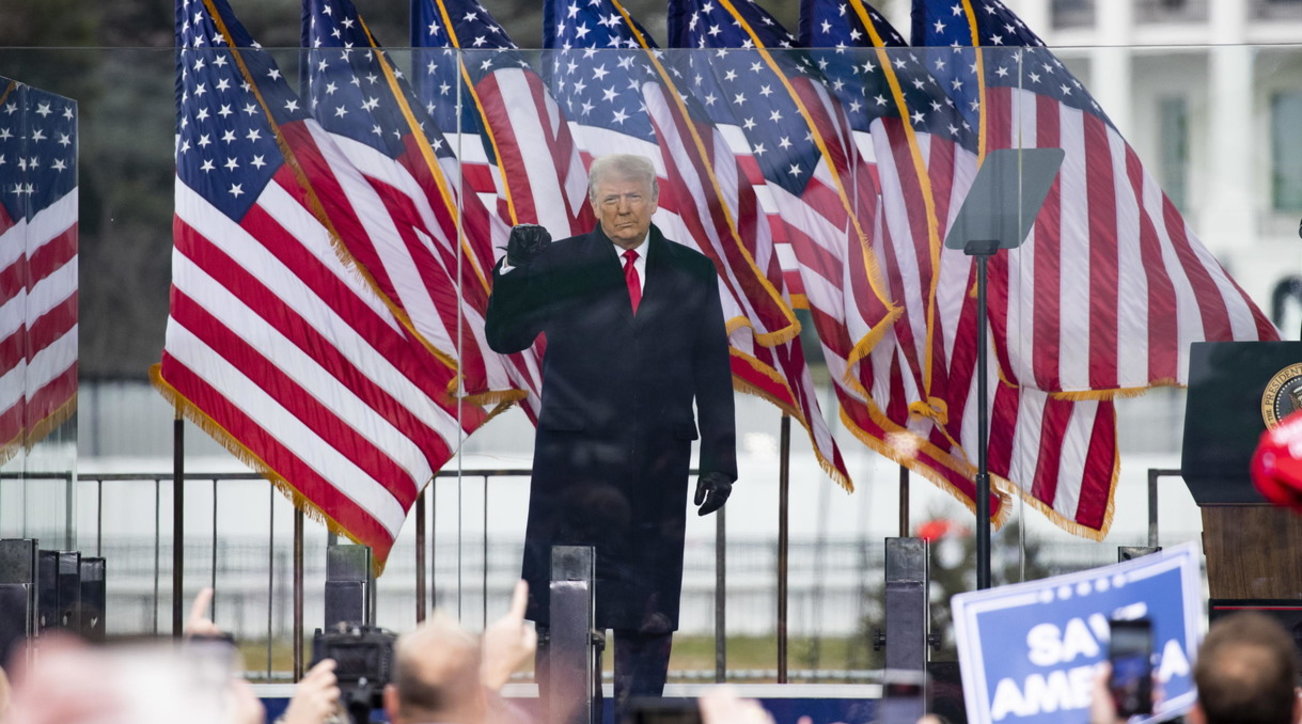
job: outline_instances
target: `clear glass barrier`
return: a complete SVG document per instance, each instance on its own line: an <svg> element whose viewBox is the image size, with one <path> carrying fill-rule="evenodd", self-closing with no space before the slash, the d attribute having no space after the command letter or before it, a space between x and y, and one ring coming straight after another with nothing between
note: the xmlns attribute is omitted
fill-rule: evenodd
<svg viewBox="0 0 1302 724"><path fill-rule="evenodd" d="M73 484L76 467L76 425L78 340L78 106L76 100L24 82L19 78L0 77L0 218L0 412L0 536L40 538L46 549L70 549L75 538Z"/></svg>
<svg viewBox="0 0 1302 724"><path fill-rule="evenodd" d="M1293 232L1302 204L1299 66L1302 48L1274 47L1080 48L1046 51L924 49L780 51L517 51L393 49L380 65L364 51L278 49L241 55L263 79L274 61L284 87L251 100L235 81L192 87L178 128L173 49L0 50L0 74L76 101L81 279L81 414L30 450L20 447L0 470L0 536L48 535L109 559L110 632L169 630L173 406L150 387L147 368L163 359L165 331L183 296L288 292L289 280L247 248L228 259L251 270L242 283L175 287L174 231L194 220L178 195L176 155L199 155L179 176L231 220L254 206L223 208L211 180L281 156L306 138L378 200L390 234L353 247L345 209L320 186L318 207L296 185L319 171L306 156L258 179L316 216L317 260L405 345L386 360L422 382L394 403L440 416L412 462L358 466L392 490L395 541L377 586L376 623L400 631L414 626L418 595L477 629L504 612L525 553L535 455L577 455L535 447L539 426L565 435L579 401L602 409L601 432L642 425L654 442L657 416L674 415L664 448L684 451L659 497L581 500L589 526L635 525L654 500L674 502L654 535L681 541L683 560L671 680L713 680L721 613L729 678L777 680L780 627L785 626L791 680L863 680L883 662L871 639L882 623L884 538L908 534L931 540L932 614L942 659L953 657L947 598L976 584L970 481L976 465L975 274L970 256L943 246L982 159L997 149L1067 148L1064 170L1022 248L996 252L989 263L991 434L997 528L991 551L994 583L1021 581L1116 561L1119 546L1171 545L1200 538L1200 513L1178 476L1158 478L1151 512L1149 471L1180 468L1188 343L1206 337L1248 339L1255 324L1246 306L1208 311L1209 289L1235 304L1247 298L1291 340L1302 322ZM662 234L712 264L732 377L737 481L724 511L725 589L719 596L718 515L698 516L694 505L701 441L717 429L680 404L678 327L661 329L638 350L652 360L635 387L601 392L602 363L567 390L571 409L547 412L548 360L534 338L510 357L496 356L485 327L511 225L540 222L557 241L601 227L602 207L589 201L587 167L610 152L648 156L660 182L653 221ZM254 441L223 445L204 433L235 430L212 409L204 428L185 423L186 470L213 476L186 484L186 593L216 583L216 620L250 645L250 670L289 671L293 507L263 481L238 479L272 460ZM326 528L309 516L305 537L307 631L322 621ZM594 336L575 346L559 316L547 349L594 352L611 341ZM203 135L228 113L264 119L229 139ZM232 365L255 336L243 333L203 342ZM230 51L188 50L180 55L190 73L206 72ZM270 362L291 375L317 350L298 342ZM641 299L652 315L690 298L658 299L653 264ZM590 449L567 460L578 478L602 468ZM77 473L71 508L62 485L31 473ZM977 84L972 64L1007 70L1003 83ZM1165 285L1200 315L1161 306ZM1055 13L1095 12L1091 3L1055 3ZM786 608L779 619L779 562L785 562ZM1064 443L1040 436L1045 424L1061 429ZM1056 248L1052 223L1071 231ZM273 389L274 368L254 387ZM1217 282L1222 266L1239 288ZM266 135L269 114L282 136Z"/></svg>

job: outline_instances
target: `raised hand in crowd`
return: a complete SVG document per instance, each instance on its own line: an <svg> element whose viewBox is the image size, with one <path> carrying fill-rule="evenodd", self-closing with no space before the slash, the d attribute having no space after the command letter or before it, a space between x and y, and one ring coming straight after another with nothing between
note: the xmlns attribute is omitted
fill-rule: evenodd
<svg viewBox="0 0 1302 724"><path fill-rule="evenodd" d="M184 636L188 639L199 638L217 638L225 635L208 616L208 611L212 601L214 593L213 588L205 587L200 590L193 603L183 629Z"/></svg>
<svg viewBox="0 0 1302 724"><path fill-rule="evenodd" d="M0 667L0 721L2 721L10 703L10 696L11 692L8 678L4 668Z"/></svg>
<svg viewBox="0 0 1302 724"><path fill-rule="evenodd" d="M711 688L697 700L703 724L774 724L774 718L755 700L741 698L733 688L726 686Z"/></svg>
<svg viewBox="0 0 1302 724"><path fill-rule="evenodd" d="M30 661L23 654L14 658L12 697L1 721L5 724L66 724L88 720L92 717L109 715L123 708L122 694L102 669L101 663L84 644L71 635L54 632L42 636L40 660Z"/></svg>
<svg viewBox="0 0 1302 724"><path fill-rule="evenodd" d="M323 659L310 669L304 677L295 687L293 695L284 714L277 720L278 724L321 724L330 720L339 713L340 692L335 674L336 662L331 659Z"/></svg>
<svg viewBox="0 0 1302 724"><path fill-rule="evenodd" d="M537 646L537 635L533 626L524 621L528 594L528 584L521 579L515 586L510 607L507 614L485 628L482 638L481 682L489 691L498 691L521 666L533 656Z"/></svg>

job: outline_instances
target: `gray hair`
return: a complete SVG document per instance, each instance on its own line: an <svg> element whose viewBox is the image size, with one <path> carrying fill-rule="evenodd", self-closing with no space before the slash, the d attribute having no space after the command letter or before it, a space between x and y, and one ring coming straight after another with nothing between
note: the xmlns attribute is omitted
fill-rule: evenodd
<svg viewBox="0 0 1302 724"><path fill-rule="evenodd" d="M588 180L588 192L589 200L595 202L596 198L596 187L600 181L608 177L615 177L626 180L646 181L650 186L652 200L658 199L658 184L656 171L650 159L645 156L633 154L611 154L596 158L590 166Z"/></svg>

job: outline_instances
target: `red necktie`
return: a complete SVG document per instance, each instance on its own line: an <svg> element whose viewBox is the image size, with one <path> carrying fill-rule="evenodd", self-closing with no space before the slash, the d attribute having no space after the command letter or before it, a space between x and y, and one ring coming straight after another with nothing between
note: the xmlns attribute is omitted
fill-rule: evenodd
<svg viewBox="0 0 1302 724"><path fill-rule="evenodd" d="M638 257L638 253L634 250L625 250L623 254L625 261L624 268L625 278L628 289L632 310L636 315L642 294L639 275L634 263Z"/></svg>

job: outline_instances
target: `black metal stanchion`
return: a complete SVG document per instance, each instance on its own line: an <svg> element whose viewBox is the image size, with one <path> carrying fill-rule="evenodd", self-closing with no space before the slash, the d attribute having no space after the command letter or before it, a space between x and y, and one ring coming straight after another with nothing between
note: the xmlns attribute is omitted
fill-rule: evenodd
<svg viewBox="0 0 1302 724"><path fill-rule="evenodd" d="M910 490L910 476L909 469L903 465L899 465L899 537L906 537L909 535L910 523L909 502Z"/></svg>
<svg viewBox="0 0 1302 724"><path fill-rule="evenodd" d="M599 720L601 705L599 644L594 634L595 612L594 584L595 576L595 550L590 546L554 546L552 550L549 598L550 618L548 656L548 692L540 692L549 706L545 720L550 724L589 724Z"/></svg>
<svg viewBox="0 0 1302 724"><path fill-rule="evenodd" d="M38 543L36 539L0 539L0 612L4 613L0 618L0 660L15 665L19 664L19 651L23 662L31 663L33 648L24 646L23 642L36 636L39 622L38 603Z"/></svg>
<svg viewBox="0 0 1302 724"><path fill-rule="evenodd" d="M928 648L933 640L930 634L928 545L925 540L915 537L887 537L885 543L884 628L878 631L873 641L874 650L885 649L882 685L883 689L877 712L877 722L918 722L926 713L926 702L930 701L930 685L928 677Z"/></svg>
<svg viewBox="0 0 1302 724"><path fill-rule="evenodd" d="M370 594L371 549L367 546L348 544L327 545L327 579L325 584L324 625L326 631L355 628L370 625L374 615L370 609L372 598Z"/></svg>

